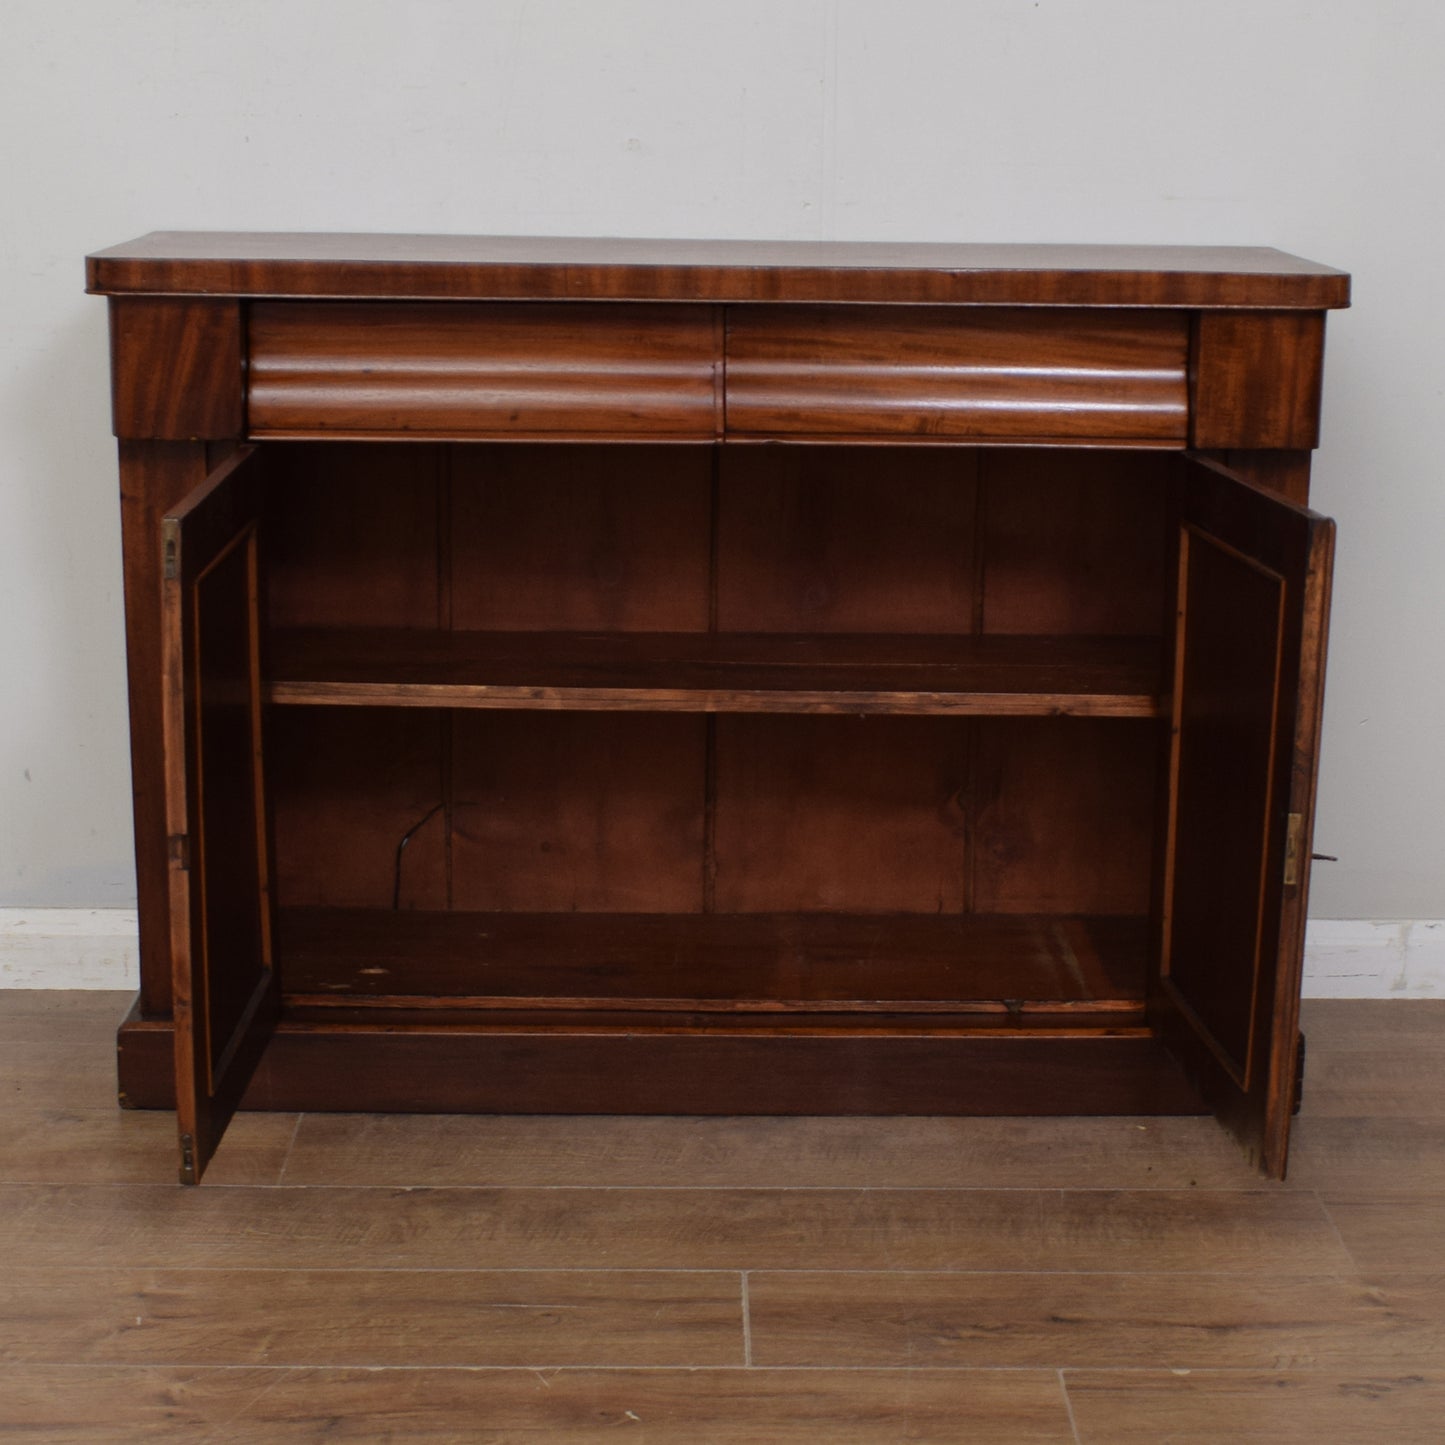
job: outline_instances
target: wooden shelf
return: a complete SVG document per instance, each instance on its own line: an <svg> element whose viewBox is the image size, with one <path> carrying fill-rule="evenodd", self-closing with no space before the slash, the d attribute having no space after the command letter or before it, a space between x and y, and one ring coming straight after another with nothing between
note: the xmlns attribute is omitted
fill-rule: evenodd
<svg viewBox="0 0 1445 1445"><path fill-rule="evenodd" d="M268 701L281 704L558 710L1125 717L1162 717L1159 644L1150 638L649 633L504 633L350 629L277 631L270 639Z"/></svg>
<svg viewBox="0 0 1445 1445"><path fill-rule="evenodd" d="M1145 918L1036 915L481 913L302 908L280 912L279 943L288 1008L434 1008L614 1014L798 1015L797 1023L826 1016L895 1014L944 1016L986 1027L1063 1015L1086 1027L1141 1025L1148 930Z"/></svg>

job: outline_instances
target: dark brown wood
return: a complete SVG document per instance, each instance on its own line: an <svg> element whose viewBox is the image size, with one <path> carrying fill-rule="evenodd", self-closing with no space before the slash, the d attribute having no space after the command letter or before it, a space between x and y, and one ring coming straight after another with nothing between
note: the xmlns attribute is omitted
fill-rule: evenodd
<svg viewBox="0 0 1445 1445"><path fill-rule="evenodd" d="M1347 274L1268 248L1162 246L675 240L272 233L155 232L87 258L87 283L91 292L378 298L867 302L1101 306L1331 308L1349 304Z"/></svg>
<svg viewBox="0 0 1445 1445"><path fill-rule="evenodd" d="M1273 492L1300 506L1308 506L1310 497L1311 452L1307 450L1263 450L1204 449L1195 453L1198 458L1217 462L1227 470L1265 491Z"/></svg>
<svg viewBox="0 0 1445 1445"><path fill-rule="evenodd" d="M989 449L980 454L979 545L979 630L992 634L1157 636L1165 593L1164 502L1178 463L1174 456L1137 453Z"/></svg>
<svg viewBox="0 0 1445 1445"><path fill-rule="evenodd" d="M1318 443L1325 318L1323 312L1260 312L1199 314L1194 341L1190 442L1194 448L1244 448L1313 449Z"/></svg>
<svg viewBox="0 0 1445 1445"><path fill-rule="evenodd" d="M1156 789L1158 724L1068 719L1019 722L992 720L978 725L971 786L973 819L970 860L972 906L981 912L1146 914L1153 863L1152 839Z"/></svg>
<svg viewBox="0 0 1445 1445"><path fill-rule="evenodd" d="M866 634L534 633L330 629L276 632L270 638L268 699L277 704L549 710L1162 717L1159 645L1152 638L993 637Z"/></svg>
<svg viewBox="0 0 1445 1445"><path fill-rule="evenodd" d="M273 954L269 853L261 737L259 578L256 533L260 504L260 458L247 450L226 463L164 518L163 642L166 817L170 870L171 944L181 1182L197 1184L248 1083L280 1013L280 992Z"/></svg>
<svg viewBox="0 0 1445 1445"><path fill-rule="evenodd" d="M699 716L471 711L452 715L453 794L450 802L452 906L463 909L581 912L694 911L702 906L704 720Z"/></svg>
<svg viewBox="0 0 1445 1445"><path fill-rule="evenodd" d="M91 259L92 288L113 295L123 479L143 961L141 1010L122 1033L133 1102L158 1100L153 1051L177 1035L189 1094L234 1106L242 1070L218 1082L170 1019L172 965L183 1026L197 986L214 1033L242 1037L231 1063L250 1063L274 1007L271 964L299 970L265 1068L285 1082L248 1095L332 1107L1003 1112L1194 1106L1189 1076L1277 1174L1287 1141L1327 586L1323 528L1301 570L1286 501L1307 497L1325 309L1347 302L1346 276L1275 252L1224 250L160 235ZM176 710L169 748L159 736L161 518L245 432L259 453L186 516L194 549L215 553L194 643L175 642L212 711ZM159 808L166 771L211 818L209 915L191 895L197 830ZM263 949L260 877L311 926ZM259 697L269 702L265 789L255 769ZM1180 459L1191 444L1263 491ZM1179 636L1170 602L1178 573L1189 607Z"/></svg>
<svg viewBox="0 0 1445 1445"><path fill-rule="evenodd" d="M952 448L917 449L766 446L746 449L723 448L719 458L716 534L716 629L726 632L947 634L972 631L978 499L976 479L980 453Z"/></svg>
<svg viewBox="0 0 1445 1445"><path fill-rule="evenodd" d="M1146 919L1051 915L973 916L842 914L430 913L303 909L282 911L279 922L288 1004L377 1002L435 1009L442 998L472 1009L570 1009L872 1014L915 1013L1002 1014L1021 1022L1061 1012L1084 1024L1080 1008L1120 1013L1142 1002L1147 942Z"/></svg>
<svg viewBox="0 0 1445 1445"><path fill-rule="evenodd" d="M1163 1046L1145 1030L1113 1036L1088 1030L944 1032L920 1035L862 1032L838 1037L738 1029L720 1034L641 1030L625 1021L615 1031L464 1027L452 1022L379 1029L282 1021L244 1100L245 1109L437 1113L768 1115L858 1115L929 1114L963 1116L1178 1114L1207 1112ZM174 1095L169 1025L158 1023L127 1033L125 1088L137 1108L168 1108Z"/></svg>
<svg viewBox="0 0 1445 1445"><path fill-rule="evenodd" d="M1085 439L1182 443L1188 431L1187 361L1188 329L1184 313L998 309L967 314L945 309L737 307L727 320L726 427L729 435L848 435L1059 441Z"/></svg>
<svg viewBox="0 0 1445 1445"><path fill-rule="evenodd" d="M448 725L445 714L391 709L336 709L272 708L267 720L268 802L274 830L275 892L279 906L447 908L450 842L445 814L434 811L449 798Z"/></svg>
<svg viewBox="0 0 1445 1445"><path fill-rule="evenodd" d="M713 319L707 308L448 304L258 302L249 308L247 426L251 437L408 434L455 437L627 434L703 438L715 436L721 371Z"/></svg>
<svg viewBox="0 0 1445 1445"><path fill-rule="evenodd" d="M743 716L719 717L716 726L716 789L714 828L715 907L724 913L800 910L956 913L963 909L968 840L961 795L966 787L969 721L949 717Z"/></svg>
<svg viewBox="0 0 1445 1445"><path fill-rule="evenodd" d="M208 472L204 447L194 443L121 441L119 451L132 789L141 970L140 991L142 1009L147 1017L168 1016L171 1009L170 912L161 687L162 516L204 480Z"/></svg>
<svg viewBox="0 0 1445 1445"><path fill-rule="evenodd" d="M147 296L118 298L110 302L113 431L120 438L157 440L208 440L241 437L243 429L242 308L236 301Z"/></svg>
<svg viewBox="0 0 1445 1445"><path fill-rule="evenodd" d="M709 626L711 453L701 448L576 445L559 458L555 447L518 445L450 448L450 538L444 560L450 576L450 625L461 631L704 631Z"/></svg>
<svg viewBox="0 0 1445 1445"><path fill-rule="evenodd" d="M267 622L273 627L372 627L431 628L447 625L444 554L451 455L446 447L334 444L267 447L267 483L263 518Z"/></svg>
<svg viewBox="0 0 1445 1445"><path fill-rule="evenodd" d="M1294 1102L1305 870L1322 679L1323 619L1333 547L1333 523L1197 462L1184 478L1175 684L1171 814L1165 868L1162 975L1157 1001L1161 1027L1215 1107L1273 1178L1282 1176L1287 1162L1288 1119Z"/></svg>

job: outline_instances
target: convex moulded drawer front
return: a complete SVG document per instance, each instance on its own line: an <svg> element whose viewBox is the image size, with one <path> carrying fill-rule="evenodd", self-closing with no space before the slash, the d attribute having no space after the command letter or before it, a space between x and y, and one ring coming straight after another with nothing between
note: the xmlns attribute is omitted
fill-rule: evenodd
<svg viewBox="0 0 1445 1445"><path fill-rule="evenodd" d="M1144 313L1119 310L908 307L733 307L727 319L726 393L728 433L750 435L867 436L1182 444L1188 433L1188 322L1184 312Z"/></svg>
<svg viewBox="0 0 1445 1445"><path fill-rule="evenodd" d="M418 435L444 437L604 436L711 437L723 430L737 436L902 437L1183 445L1188 435L1188 326L1186 314L1074 309L899 307L727 307L725 344L720 309L706 306L521 303L257 302L249 308L247 422L251 436Z"/></svg>
<svg viewBox="0 0 1445 1445"><path fill-rule="evenodd" d="M416 435L446 437L637 435L712 437L719 427L721 336L715 309L695 306L525 303L259 302L250 307L248 331L248 431L254 436Z"/></svg>

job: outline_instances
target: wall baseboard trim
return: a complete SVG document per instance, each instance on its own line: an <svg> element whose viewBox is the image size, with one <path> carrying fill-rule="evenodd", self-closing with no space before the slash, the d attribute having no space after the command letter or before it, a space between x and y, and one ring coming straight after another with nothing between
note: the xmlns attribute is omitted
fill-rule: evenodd
<svg viewBox="0 0 1445 1445"><path fill-rule="evenodd" d="M1421 999L1445 997L1445 920L1379 921L1312 919L1307 926L1304 984L1305 997L1328 998Z"/></svg>
<svg viewBox="0 0 1445 1445"><path fill-rule="evenodd" d="M136 911L120 909L0 909L0 989L134 989L139 985ZM1445 998L1445 919L1383 922L1360 920L1311 920L1307 932L1304 989L1305 997L1352 998Z"/></svg>
<svg viewBox="0 0 1445 1445"><path fill-rule="evenodd" d="M0 989L136 989L139 982L137 915L135 909L0 908Z"/></svg>

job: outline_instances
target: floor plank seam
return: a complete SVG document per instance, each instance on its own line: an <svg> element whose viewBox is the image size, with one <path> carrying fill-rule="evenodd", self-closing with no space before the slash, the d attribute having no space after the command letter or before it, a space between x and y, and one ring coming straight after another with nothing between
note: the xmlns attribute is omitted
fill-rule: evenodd
<svg viewBox="0 0 1445 1445"><path fill-rule="evenodd" d="M1008 1375L1058 1373L1053 1367L1037 1364L1011 1365L828 1365L652 1364L567 1362L561 1364L545 1361L500 1364L452 1363L409 1364L260 1362L228 1363L174 1361L116 1362L73 1361L57 1362L27 1360L0 1363L0 1378L7 1372L24 1372L37 1369L118 1372L173 1370L228 1372L364 1371L368 1373L465 1373L476 1374L655 1373L684 1372L696 1374L879 1374ZM1090 1373L1157 1373L1165 1367L1138 1367L1086 1366ZM1186 1370L1182 1373L1248 1376L1259 1371L1249 1367ZM1289 1373L1315 1373L1292 1369Z"/></svg>
<svg viewBox="0 0 1445 1445"><path fill-rule="evenodd" d="M1321 1192L1317 1189L1312 1191L1315 1195L1324 1218L1329 1225L1337 1241L1357 1273L1362 1273L1359 1261L1347 1243L1331 1210L1328 1203Z"/></svg>
<svg viewBox="0 0 1445 1445"><path fill-rule="evenodd" d="M740 1276L741 1284L741 1304L744 1354L744 1366L750 1369L753 1365L753 1351L750 1312L750 1277L748 1271L742 1271Z"/></svg>
<svg viewBox="0 0 1445 1445"><path fill-rule="evenodd" d="M388 1194L553 1192L601 1193L866 1194L1022 1194L1148 1196L1171 1195L1182 1197L1229 1196L1248 1198L1295 1198L1321 1194L1315 1186L1230 1187L1154 1186L936 1185L896 1185L646 1184L430 1184L293 1182L282 1183L231 1183L209 1180L191 1192L197 1199L224 1193L349 1191ZM181 1191L185 1186L155 1180L7 1179L0 1175L0 1187ZM1395 1193L1434 1195L1442 1191L1428 1188Z"/></svg>
<svg viewBox="0 0 1445 1445"><path fill-rule="evenodd" d="M739 1272L737 1265L672 1265L331 1265L188 1264L123 1262L102 1264L39 1263L11 1266L11 1275L27 1271L79 1275L101 1273L236 1274L573 1275L730 1275ZM1081 1269L957 1268L910 1266L859 1267L818 1265L806 1266L765 1265L747 1267L745 1274L768 1277L801 1275L854 1276L884 1278L915 1276L965 1279L1011 1277L1025 1280L1050 1278L1209 1279L1233 1280L1242 1276L1261 1277L1258 1266L1242 1266L1232 1269L1187 1269L1143 1268ZM1297 1285L1325 1283L1372 1284L1376 1275L1414 1277L1423 1271L1397 1268L1367 1271L1356 1268L1346 1272L1338 1270L1274 1271L1264 1277ZM1427 1270L1422 1272L1427 1278L1441 1271Z"/></svg>
<svg viewBox="0 0 1445 1445"><path fill-rule="evenodd" d="M291 1160L305 1115L298 1112L275 1182L275 1186L282 1187L286 1184L285 1176Z"/></svg>
<svg viewBox="0 0 1445 1445"><path fill-rule="evenodd" d="M1059 1368L1056 1373L1059 1389L1074 1445L1083 1445L1072 1402L1065 1377L1065 1372L1064 1368Z"/></svg>

